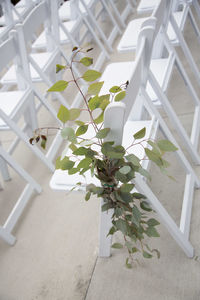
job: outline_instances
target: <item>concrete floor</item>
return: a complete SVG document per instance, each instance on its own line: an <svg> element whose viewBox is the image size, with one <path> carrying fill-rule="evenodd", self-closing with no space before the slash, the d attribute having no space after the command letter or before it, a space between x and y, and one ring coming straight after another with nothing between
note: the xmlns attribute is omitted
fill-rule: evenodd
<svg viewBox="0 0 200 300"><path fill-rule="evenodd" d="M69 193L52 191L49 187L51 173L33 155L25 146L20 144L14 156L42 186L43 192L37 196L33 196L13 232L17 238L17 242L12 248L0 240L0 300L108 300L148 299L153 300L200 300L200 262L187 258L163 226L159 225L160 238L154 240L150 243L161 251L161 259L146 260L140 259L140 264L129 270L124 267L126 252L112 249L112 257L105 259L97 258L98 248L99 202L95 197L86 203L82 192L73 192ZM175 183L164 176L153 166L151 171L153 176L151 187L178 225L180 217L184 179L182 170L175 158L170 156L171 163L170 174L178 179ZM179 74L174 71L168 93L169 97L180 118L186 129L190 131L193 110ZM14 203L23 183L15 173L11 173L12 181L5 183L4 190L0 192L0 219L2 223ZM198 200L200 196L200 190L196 190L194 197L191 226L190 240L195 249L195 255L200 255L200 220L199 216L200 204ZM197 62L200 67L200 58L199 45L192 31L191 26L187 24L185 34ZM111 58L112 61L128 60L130 56L121 56L115 51ZM182 54L180 52L184 64L199 94L200 92ZM2 143L6 147L10 140L5 135ZM200 167L195 167L197 174L200 175ZM114 240L121 240L118 235ZM115 41L116 46L120 38ZM163 111L164 118L168 121Z"/></svg>

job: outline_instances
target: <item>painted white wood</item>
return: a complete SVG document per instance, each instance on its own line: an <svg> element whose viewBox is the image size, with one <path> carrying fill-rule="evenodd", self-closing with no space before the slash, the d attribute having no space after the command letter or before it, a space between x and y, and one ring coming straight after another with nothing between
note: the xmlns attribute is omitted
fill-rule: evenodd
<svg viewBox="0 0 200 300"><path fill-rule="evenodd" d="M12 245L15 243L16 239L11 233L13 229L20 217L26 205L34 193L40 193L41 191L41 187L17 162L0 146L0 157L8 164L25 180L26 184L26 185L15 205L8 217L3 226L0 226L0 238L1 238L7 242L8 244Z"/></svg>
<svg viewBox="0 0 200 300"><path fill-rule="evenodd" d="M112 218L113 210L111 209L107 211L102 212L101 209L101 207L104 203L103 199L101 199L100 206L100 224L103 224L103 226L99 226L99 257L108 257L111 255L111 251L112 237L111 235L107 236L107 235L109 231L112 226Z"/></svg>
<svg viewBox="0 0 200 300"><path fill-rule="evenodd" d="M148 82L147 90L153 102L157 104L160 102L163 106L169 117L174 126L181 137L184 145L187 149L193 160L196 164L200 164L200 157L197 151L200 131L198 124L199 118L199 110L200 100L196 92L193 87L191 82L176 52L165 31L166 26L162 25L162 19L165 19L164 15L168 14L165 10L163 5L167 1L160 1L159 7L158 5L152 15L157 17L156 31L159 32L161 26L161 30L159 36L159 42L163 41L162 42L166 48L168 52L168 58L153 59L151 62L151 71L150 73L151 87ZM191 96L191 100L195 102L195 112L193 120L191 140L186 131L179 120L167 97L164 93L166 92L173 68L176 64L179 72L182 77ZM131 46L131 39L128 40L128 35L130 39L130 29L125 36L124 38ZM145 20L146 23L148 19L142 19L144 18L138 20L138 28L141 27L142 20ZM180 33L185 21L185 16L184 15L182 23L180 21ZM155 43L154 48L158 48L157 43ZM133 19L131 24L135 24ZM121 41L125 44L122 38ZM187 15L187 12L183 14ZM162 75L160 72L162 69ZM152 90L152 84L154 87ZM154 90L157 89L157 92ZM156 100L159 99L159 102ZM133 33L133 27L132 30Z"/></svg>
<svg viewBox="0 0 200 300"><path fill-rule="evenodd" d="M143 96L146 103L146 107L148 110L148 106L158 121L161 129L165 136L167 138L175 144L179 150L176 153L177 156L186 172L186 181L184 195L183 207L181 219L182 219L181 223L186 227L185 231L185 235L181 232L182 228L180 229L173 220L147 185L138 175L135 181L137 189L146 195L148 199L153 207L157 212L161 220L180 247L181 247L188 257L193 257L194 252L193 248L188 240L188 236L191 213L192 198L194 187L200 187L200 182L194 171L189 163L169 130L166 125L160 114L152 104L151 100L146 92L145 87L146 85L144 80L140 79L142 84L141 93ZM110 126L106 125L112 129L112 122L110 119ZM192 181L188 180L188 176L192 178ZM144 69L148 66L143 65ZM139 55L139 51L138 49L137 55ZM107 247L109 247L109 243L107 243ZM126 98L124 103L127 103ZM141 43L139 48L141 50ZM143 47L143 52L145 53L144 48ZM187 206L188 210L185 208ZM146 49L150 49L149 47Z"/></svg>

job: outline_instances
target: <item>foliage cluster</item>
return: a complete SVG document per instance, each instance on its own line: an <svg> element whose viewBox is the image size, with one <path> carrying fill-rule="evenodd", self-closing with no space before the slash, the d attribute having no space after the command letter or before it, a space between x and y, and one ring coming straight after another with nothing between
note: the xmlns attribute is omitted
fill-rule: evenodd
<svg viewBox="0 0 200 300"><path fill-rule="evenodd" d="M126 260L126 266L130 269L136 253L141 253L144 258L151 258L155 253L159 259L160 254L157 249L151 249L145 241L146 238L159 237L156 227L159 223L156 219L152 217L153 211L144 195L136 191L134 183L134 179L137 173L143 176L148 180L152 180L148 171L142 167L143 160L148 159L157 165L162 172L166 173L166 168L170 165L163 157L166 152L172 152L178 150L169 140L160 140L156 141L149 139L145 139L146 129L144 128L138 132L133 134L133 140L128 148L125 149L122 145L117 145L112 141L105 140L111 130L103 127L104 112L107 106L113 101L126 101L126 91L128 82L119 86L114 86L110 88L109 93L105 94L101 94L101 90L104 82L95 82L100 78L101 73L92 69L87 69L81 78L76 78L73 68L73 63L79 63L87 67L91 67L93 60L91 57L85 56L78 60L76 58L92 50L92 48L85 50L74 47L70 65L56 65L56 72L68 69L71 73L72 77L72 81L59 80L47 91L52 92L61 92L65 90L71 82L75 83L83 98L85 108L80 109L76 108L67 109L65 106L61 105L57 115L58 119L64 124L59 129L63 138L69 142L68 148L71 150L57 158L56 163L56 169L68 170L68 174L72 175L77 173L86 176L89 172L99 180L97 185L91 183L86 186L85 200L88 201L92 194L104 199L104 203L102 207L102 211L113 210L112 219L112 226L107 235L112 235L119 231L123 234L124 243L114 243L112 247L118 249L126 247L128 251L128 256ZM41 141L41 146L45 148L47 137L41 130L36 130L35 135L30 142L32 143ZM134 153L134 147L136 144L142 146L144 153L144 159L139 159ZM79 84L80 79L90 83L88 87L87 95L84 94ZM88 112L90 121L86 122L81 119L81 113L84 109ZM99 116L94 117L97 108L100 111ZM76 125L71 127L71 122Z"/></svg>

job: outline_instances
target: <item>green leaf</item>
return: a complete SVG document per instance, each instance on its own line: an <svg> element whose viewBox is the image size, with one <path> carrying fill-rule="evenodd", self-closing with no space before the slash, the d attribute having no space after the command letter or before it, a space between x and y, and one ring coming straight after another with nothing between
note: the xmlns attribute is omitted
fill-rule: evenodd
<svg viewBox="0 0 200 300"><path fill-rule="evenodd" d="M124 246L120 243L114 243L112 246L112 248L118 249L122 249L123 247Z"/></svg>
<svg viewBox="0 0 200 300"><path fill-rule="evenodd" d="M109 103L110 94L105 94L107 95L103 95L99 96L97 95L89 99L88 104L89 107L92 111L96 109L97 108L101 108L102 110L106 110L105 109L110 102Z"/></svg>
<svg viewBox="0 0 200 300"><path fill-rule="evenodd" d="M86 156L92 158L96 155L97 155L99 154L95 151L89 148L88 150L87 148Z"/></svg>
<svg viewBox="0 0 200 300"><path fill-rule="evenodd" d="M141 167L139 167L137 171L139 173L143 176L150 180L151 180L151 176L147 170Z"/></svg>
<svg viewBox="0 0 200 300"><path fill-rule="evenodd" d="M62 135L63 139L66 139L70 141L71 142L76 142L76 138L74 130L70 127L66 127L62 129L61 132L61 137Z"/></svg>
<svg viewBox="0 0 200 300"><path fill-rule="evenodd" d="M152 255L145 251L143 251L143 257L146 258L152 258Z"/></svg>
<svg viewBox="0 0 200 300"><path fill-rule="evenodd" d="M162 163L163 163L162 167L165 168L169 167L170 165L171 164L167 161L163 159L162 158Z"/></svg>
<svg viewBox="0 0 200 300"><path fill-rule="evenodd" d="M88 104L88 105L91 111L92 109L92 111L95 110L97 107L98 109L101 103L101 100L99 96L98 97L97 95L89 99Z"/></svg>
<svg viewBox="0 0 200 300"><path fill-rule="evenodd" d="M101 97L100 95L100 98L101 102L99 108L100 108L104 111L106 107L107 107L110 102L108 98L105 97L103 100Z"/></svg>
<svg viewBox="0 0 200 300"><path fill-rule="evenodd" d="M88 168L90 165L92 161L92 159L90 158L86 158L81 161L80 162L77 167L77 168L81 169L82 168Z"/></svg>
<svg viewBox="0 0 200 300"><path fill-rule="evenodd" d="M163 151L173 152L178 150L178 148L173 144L169 141L167 140L159 140L157 143L158 147Z"/></svg>
<svg viewBox="0 0 200 300"><path fill-rule="evenodd" d="M99 94L100 91L104 83L105 82L97 82L92 84L91 84L88 89L88 94L95 95Z"/></svg>
<svg viewBox="0 0 200 300"><path fill-rule="evenodd" d="M133 197L137 199L146 199L146 196L140 193L139 193L136 192L132 194Z"/></svg>
<svg viewBox="0 0 200 300"><path fill-rule="evenodd" d="M90 198L91 194L92 193L88 191L85 196L85 200L88 201Z"/></svg>
<svg viewBox="0 0 200 300"><path fill-rule="evenodd" d="M132 192L130 191L134 188L134 184L124 184L120 187L120 191L122 192L126 192L127 193Z"/></svg>
<svg viewBox="0 0 200 300"><path fill-rule="evenodd" d="M129 173L131 171L131 167L129 166L124 166L118 170L120 171L119 172L125 175Z"/></svg>
<svg viewBox="0 0 200 300"><path fill-rule="evenodd" d="M157 231L154 226L150 226L146 229L145 233L150 237L160 237L159 233Z"/></svg>
<svg viewBox="0 0 200 300"><path fill-rule="evenodd" d="M61 81L58 81L46 91L49 92L60 92L64 91L67 87L68 86L68 82L63 80L59 80Z"/></svg>
<svg viewBox="0 0 200 300"><path fill-rule="evenodd" d="M82 77L84 80L89 82L94 81L100 77L101 75L101 73L97 71L93 70L87 70L83 75Z"/></svg>
<svg viewBox="0 0 200 300"><path fill-rule="evenodd" d="M133 247L132 249L132 253L135 253L139 251L136 247Z"/></svg>
<svg viewBox="0 0 200 300"><path fill-rule="evenodd" d="M78 120L74 122L79 126L86 124L82 121Z"/></svg>
<svg viewBox="0 0 200 300"><path fill-rule="evenodd" d="M60 72L61 70L66 69L66 66L58 64L56 66L56 73Z"/></svg>
<svg viewBox="0 0 200 300"><path fill-rule="evenodd" d="M46 144L47 140L46 136L42 135L41 136L41 146L44 150L46 148Z"/></svg>
<svg viewBox="0 0 200 300"><path fill-rule="evenodd" d="M63 170L68 170L72 168L73 168L73 167L75 163L76 162L70 161L68 157L65 157L64 159L60 161L62 171Z"/></svg>
<svg viewBox="0 0 200 300"><path fill-rule="evenodd" d="M144 201L143 200L140 204L140 206L143 210L151 212L149 211L152 211L152 209L149 204L148 202Z"/></svg>
<svg viewBox="0 0 200 300"><path fill-rule="evenodd" d="M127 242L126 240L125 245L129 251L130 252L132 252L132 245L128 240Z"/></svg>
<svg viewBox="0 0 200 300"><path fill-rule="evenodd" d="M136 220L136 225L138 226L141 219L141 213L138 208L134 205L132 209L132 216L133 214L132 218L132 222L135 223Z"/></svg>
<svg viewBox="0 0 200 300"><path fill-rule="evenodd" d="M88 149L84 147L80 147L76 149L75 150L73 153L75 155L81 155L79 156L83 155L86 155L88 150Z"/></svg>
<svg viewBox="0 0 200 300"><path fill-rule="evenodd" d="M97 138L102 139L106 137L110 131L110 128L106 128L99 130L96 135Z"/></svg>
<svg viewBox="0 0 200 300"><path fill-rule="evenodd" d="M150 160L157 164L158 166L162 166L163 165L161 157L160 157L155 153L151 150L150 150L147 148L145 148L145 152L147 156L149 159Z"/></svg>
<svg viewBox="0 0 200 300"><path fill-rule="evenodd" d="M127 258L125 264L125 266L129 269L133 268L132 267L132 266L129 262L129 258Z"/></svg>
<svg viewBox="0 0 200 300"><path fill-rule="evenodd" d="M155 249L153 249L152 252L156 252L157 258L159 259L160 258L160 254L159 250Z"/></svg>
<svg viewBox="0 0 200 300"><path fill-rule="evenodd" d="M69 148L73 151L75 151L77 148L72 142L69 146Z"/></svg>
<svg viewBox="0 0 200 300"><path fill-rule="evenodd" d="M107 236L112 235L116 232L116 230L114 226L112 226L109 231L107 235Z"/></svg>
<svg viewBox="0 0 200 300"><path fill-rule="evenodd" d="M160 224L156 219L152 218L148 220L147 223L149 226L156 226Z"/></svg>
<svg viewBox="0 0 200 300"><path fill-rule="evenodd" d="M61 159L60 161L61 156L59 156L59 158L58 156L56 160L55 167L57 169L61 169Z"/></svg>
<svg viewBox="0 0 200 300"><path fill-rule="evenodd" d="M93 64L93 58L88 57L84 57L80 60L80 64L81 63L85 66L89 66Z"/></svg>
<svg viewBox="0 0 200 300"><path fill-rule="evenodd" d="M120 198L125 202L127 203L132 202L132 195L130 193L126 193L122 192L120 194Z"/></svg>
<svg viewBox="0 0 200 300"><path fill-rule="evenodd" d="M140 159L136 156L133 154L131 154L124 157L135 166L141 167L140 166Z"/></svg>
<svg viewBox="0 0 200 300"><path fill-rule="evenodd" d="M71 175L75 174L75 173L79 172L79 169L75 168L72 168L68 170L68 174Z"/></svg>
<svg viewBox="0 0 200 300"><path fill-rule="evenodd" d="M144 128L140 130L132 136L135 138L136 139L140 139L144 137L146 133L146 129L144 126Z"/></svg>
<svg viewBox="0 0 200 300"><path fill-rule="evenodd" d="M101 211L104 212L104 211L108 211L108 210L110 207L109 203L104 203L101 207Z"/></svg>
<svg viewBox="0 0 200 300"><path fill-rule="evenodd" d="M103 112L94 120L95 124L99 124L103 122L104 114L104 112Z"/></svg>
<svg viewBox="0 0 200 300"><path fill-rule="evenodd" d="M70 118L70 113L69 111L65 106L61 105L58 112L57 116L60 121L64 123L66 123Z"/></svg>
<svg viewBox="0 0 200 300"><path fill-rule="evenodd" d="M115 225L119 231L120 230L125 236L127 233L127 225L125 221L121 219L120 219L116 221L115 224Z"/></svg>
<svg viewBox="0 0 200 300"><path fill-rule="evenodd" d="M112 86L114 87L110 88L109 92L113 93L117 93L121 91L121 88L118 86Z"/></svg>
<svg viewBox="0 0 200 300"><path fill-rule="evenodd" d="M152 148L152 150L155 154L160 155L161 155L161 152L157 144L153 142L150 140L147 141L148 143Z"/></svg>
<svg viewBox="0 0 200 300"><path fill-rule="evenodd" d="M82 135L86 133L88 129L88 125L81 125L77 130L76 132L76 136L78 136Z"/></svg>
<svg viewBox="0 0 200 300"><path fill-rule="evenodd" d="M120 101L125 98L126 94L126 93L127 92L123 91L119 93L115 96L114 101L116 102Z"/></svg>
<svg viewBox="0 0 200 300"><path fill-rule="evenodd" d="M69 120L72 121L78 118L81 112L81 110L77 108L73 108L69 110Z"/></svg>

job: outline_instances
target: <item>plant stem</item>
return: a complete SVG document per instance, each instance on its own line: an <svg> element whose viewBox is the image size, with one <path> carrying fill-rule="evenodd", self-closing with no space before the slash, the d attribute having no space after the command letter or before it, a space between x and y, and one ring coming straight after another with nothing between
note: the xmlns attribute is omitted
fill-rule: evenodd
<svg viewBox="0 0 200 300"><path fill-rule="evenodd" d="M70 70L75 83L79 91L82 96L86 106L89 114L92 121L92 124L96 133L98 132L98 128L94 121L94 119L88 105L87 100L81 89L78 84L74 74L72 65L74 61L73 60L76 55L79 52L76 52L72 57L71 63L70 66Z"/></svg>

